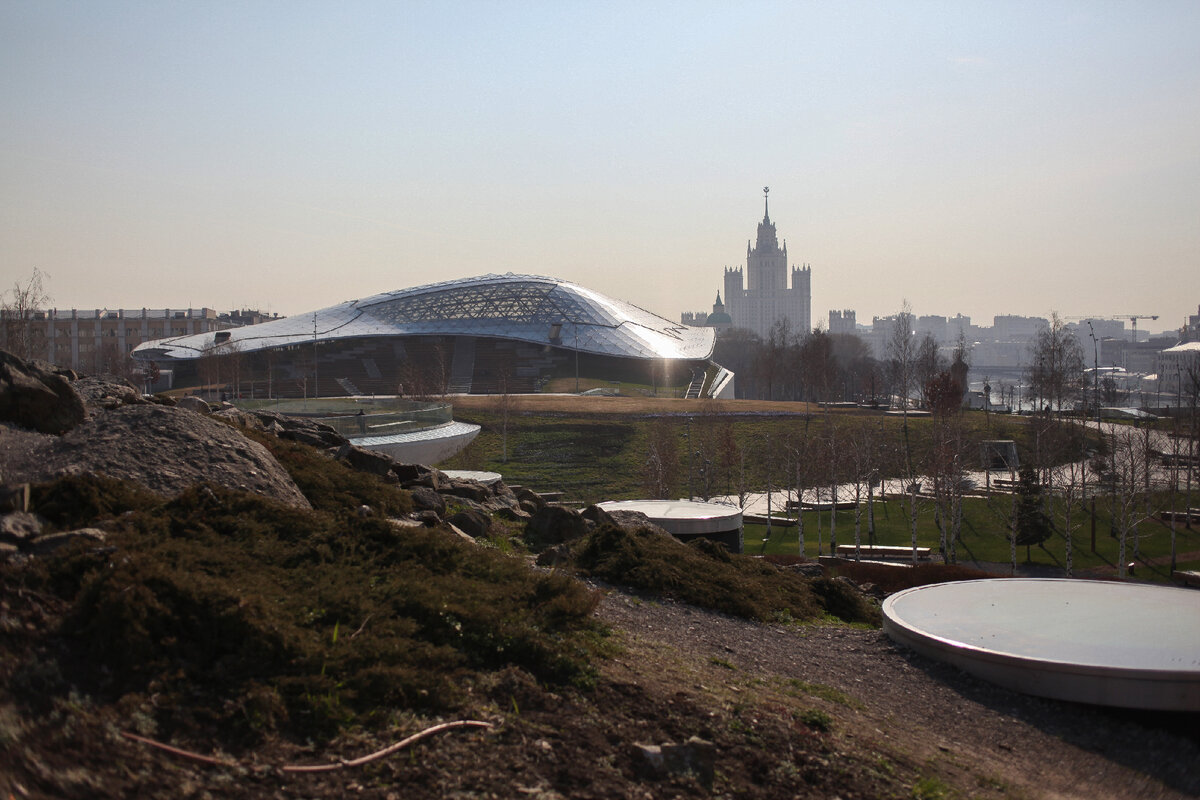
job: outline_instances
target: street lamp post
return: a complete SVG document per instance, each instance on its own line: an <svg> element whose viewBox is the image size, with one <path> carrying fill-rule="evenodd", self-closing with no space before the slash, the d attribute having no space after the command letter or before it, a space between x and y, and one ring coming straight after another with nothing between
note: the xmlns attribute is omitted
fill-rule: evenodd
<svg viewBox="0 0 1200 800"><path fill-rule="evenodd" d="M1094 331L1091 320L1087 320L1087 324L1089 328L1089 333L1094 345L1094 367L1093 371L1094 387L1093 401L1098 431L1100 427L1099 397L1098 390L1098 343Z"/></svg>

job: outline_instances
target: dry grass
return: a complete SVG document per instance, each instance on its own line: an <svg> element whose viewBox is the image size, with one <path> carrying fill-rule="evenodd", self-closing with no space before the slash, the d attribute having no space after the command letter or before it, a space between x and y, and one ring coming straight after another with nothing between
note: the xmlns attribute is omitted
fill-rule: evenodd
<svg viewBox="0 0 1200 800"><path fill-rule="evenodd" d="M509 396L510 410L535 414L546 413L608 414L619 415L639 414L688 413L692 414L713 413L727 414L750 413L806 414L823 410L812 404L797 402L742 400L712 400L700 401L675 398L582 396L547 394ZM457 410L492 411L498 408L503 398L493 395L461 395L449 399ZM848 410L836 410L838 414L875 412Z"/></svg>

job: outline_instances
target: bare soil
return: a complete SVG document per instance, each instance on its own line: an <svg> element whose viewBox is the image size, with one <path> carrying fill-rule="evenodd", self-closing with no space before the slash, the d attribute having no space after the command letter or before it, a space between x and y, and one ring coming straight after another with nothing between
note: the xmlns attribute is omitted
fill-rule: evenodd
<svg viewBox="0 0 1200 800"><path fill-rule="evenodd" d="M513 669L471 689L476 699L463 715L491 722L493 730L447 732L367 766L318 775L282 774L280 765L336 762L370 753L439 720L398 717L394 735L356 731L321 749L275 740L249 752L225 753L204 742L173 742L225 763L213 765L171 755L124 738L121 731L155 735L135 710L74 697L36 715L21 712L11 698L0 706L0 789L6 797L211 797L534 798L783 797L1182 798L1200 795L1200 738L1196 715L1139 714L1066 704L1009 693L895 647L880 631L833 626L762 625L603 586L598 615L614 627L615 653L600 664L600 680L592 692L551 691ZM693 735L716 743L715 780L710 791L690 776L648 777L636 771L632 745L684 742ZM5 625L24 627L55 611L41 598L8 594L4 604Z"/></svg>
<svg viewBox="0 0 1200 800"><path fill-rule="evenodd" d="M612 592L602 606L601 615L626 632L630 652L616 664L643 686L677 680L680 671L696 676L690 688L705 705L729 707L749 697L766 699L793 680L830 686L846 694L846 704L809 697L810 702L834 717L830 763L869 760L876 753L878 770L886 760L899 771L937 777L964 797L1191 797L1200 795L1200 715L1121 711L1048 700L1010 692L896 646L881 631L834 627L760 625L667 602L649 602Z"/></svg>
<svg viewBox="0 0 1200 800"><path fill-rule="evenodd" d="M248 751L224 752L219 740L171 741L220 763L202 763L129 740L121 734L160 735L144 709L156 696L109 702L79 694L39 694L38 686L59 683L55 631L67 610L64 600L23 587L16 572L7 572L0 596L0 797L479 798L839 797L844 798L1179 798L1200 796L1200 715L1133 713L1044 700L1000 689L894 646L880 630L833 625L759 624L603 586L596 614L612 627L610 654L597 661L597 685L589 691L548 688L513 668L474 684L460 716L493 722L491 731L450 731L369 765L316 775L284 774L280 765L335 762L367 754L439 721L400 713L385 731L352 730L325 747L272 738ZM163 470L190 465L181 482L222 473L236 486L246 484L247 444L213 439L207 431L175 438L198 452L123 449L153 427L121 412L87 438L96 446L67 453L71 441L0 428L0 468L6 480L33 480L40 470L128 468L150 481ZM689 776L647 777L635 768L634 744L683 743L695 735L716 744L715 777L711 790ZM696 409L694 401L533 396L516 400L539 410L661 413ZM795 413L800 404L738 404L736 411ZM455 398L455 404L494 403L496 398ZM185 432L201 418L174 416ZM20 689L10 679L20 666Z"/></svg>

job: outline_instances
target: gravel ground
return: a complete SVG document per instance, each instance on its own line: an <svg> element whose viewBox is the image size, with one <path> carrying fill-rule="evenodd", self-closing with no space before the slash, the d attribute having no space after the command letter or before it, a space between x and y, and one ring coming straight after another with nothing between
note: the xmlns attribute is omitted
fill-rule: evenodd
<svg viewBox="0 0 1200 800"><path fill-rule="evenodd" d="M968 772L981 785L1007 786L1010 796L1116 798L1145 797L1192 797L1200 795L1200 715L1127 712L1035 698L1004 690L894 645L881 631L829 626L762 625L666 601L653 601L610 590L601 606L599 616L627 633L637 657L623 659L629 669L643 675L652 672L655 658L686 658L698 668L727 661L744 677L795 679L835 687L851 697L856 708L837 708L839 730L859 748L876 748L881 754Z"/></svg>

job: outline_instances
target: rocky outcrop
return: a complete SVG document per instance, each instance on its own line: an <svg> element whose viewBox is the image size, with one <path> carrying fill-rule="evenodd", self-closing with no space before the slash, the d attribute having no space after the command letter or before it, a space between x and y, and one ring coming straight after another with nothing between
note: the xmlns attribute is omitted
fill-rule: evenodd
<svg viewBox="0 0 1200 800"><path fill-rule="evenodd" d="M15 429L0 441L0 479L11 485L48 481L68 473L96 473L132 481L168 497L202 481L261 494L295 506L309 505L286 471L265 448L238 431L246 428L314 446L355 470L372 474L412 492L414 510L411 522L436 526L454 512L457 528L476 538L487 535L493 515L522 523L547 507L544 500L526 488L512 490L501 481L488 486L473 480L454 479L432 467L397 462L383 453L355 446L319 419L286 416L272 411L246 411L227 405L214 411L199 397L148 398L126 381L108 376L81 378L68 371L2 354L8 390L0 398L11 408L39 407L37 419L14 413L12 421L31 431ZM549 511L538 529L551 543L576 537L589 526L572 511ZM0 502L9 510L25 510L29 495L13 496L0 491ZM73 415L56 412L51 397L61 406L75 408ZM40 435L32 431L55 432L58 436Z"/></svg>
<svg viewBox="0 0 1200 800"><path fill-rule="evenodd" d="M7 479L33 483L52 480L63 474L92 472L129 480L166 496L173 496L197 483L207 481L268 496L299 508L310 505L279 462L261 445L246 438L230 426L186 410L157 405L124 405L102 413L60 437L41 437L30 441L26 451L14 454L4 450L5 462L0 465Z"/></svg>
<svg viewBox="0 0 1200 800"><path fill-rule="evenodd" d="M45 521L38 515L24 511L15 511L0 516L0 558L12 557L20 555L46 555L78 541L84 541L90 544L98 544L103 543L106 533L98 528L84 528L75 530L58 532L45 532Z"/></svg>
<svg viewBox="0 0 1200 800"><path fill-rule="evenodd" d="M212 413L212 409L208 403L199 397L189 395L178 399L175 403L177 407L205 415Z"/></svg>
<svg viewBox="0 0 1200 800"><path fill-rule="evenodd" d="M88 416L83 400L65 376L46 363L25 361L8 352L0 351L0 419L31 430L49 434L62 434L83 423Z"/></svg>
<svg viewBox="0 0 1200 800"><path fill-rule="evenodd" d="M71 384L79 394L90 411L112 410L123 405L141 405L150 403L134 385L123 379L111 376L89 377L80 378Z"/></svg>

